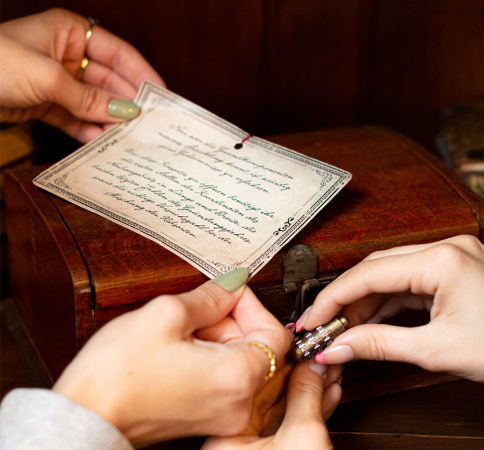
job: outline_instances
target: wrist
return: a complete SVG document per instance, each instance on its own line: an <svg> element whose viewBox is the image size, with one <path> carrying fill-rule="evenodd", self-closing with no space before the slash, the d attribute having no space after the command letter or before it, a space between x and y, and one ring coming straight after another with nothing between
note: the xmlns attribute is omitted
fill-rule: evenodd
<svg viewBox="0 0 484 450"><path fill-rule="evenodd" d="M116 428L127 437L118 424L116 418L116 412L115 400L109 394L109 389L96 389L96 379L88 376L78 377L63 376L52 386L52 391L65 397L76 404L97 414Z"/></svg>

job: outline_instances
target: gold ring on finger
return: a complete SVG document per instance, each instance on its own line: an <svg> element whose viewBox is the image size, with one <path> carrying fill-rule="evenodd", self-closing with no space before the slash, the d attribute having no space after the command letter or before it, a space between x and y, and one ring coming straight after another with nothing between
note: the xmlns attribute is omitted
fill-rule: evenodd
<svg viewBox="0 0 484 450"><path fill-rule="evenodd" d="M95 19L91 17L86 18L89 22L89 27L86 33L85 49L85 53L86 53L88 44L92 36L93 32L93 27L99 23L99 20Z"/></svg>
<svg viewBox="0 0 484 450"><path fill-rule="evenodd" d="M88 57L86 56L82 59L81 64L81 65L77 72L76 77L77 80L80 81L82 80L85 70L87 67L90 61Z"/></svg>

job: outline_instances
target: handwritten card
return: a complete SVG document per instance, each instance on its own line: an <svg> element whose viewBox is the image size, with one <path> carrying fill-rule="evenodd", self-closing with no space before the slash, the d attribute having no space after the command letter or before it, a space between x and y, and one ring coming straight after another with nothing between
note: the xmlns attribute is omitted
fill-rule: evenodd
<svg viewBox="0 0 484 450"><path fill-rule="evenodd" d="M42 173L34 181L35 185L80 206L126 227L162 245L193 265L212 278L239 267L246 267L252 275L261 269L281 247L293 237L349 182L351 175L347 172L257 137L248 137L248 133L172 92L145 82L135 101L144 111L137 119L116 126Z"/></svg>

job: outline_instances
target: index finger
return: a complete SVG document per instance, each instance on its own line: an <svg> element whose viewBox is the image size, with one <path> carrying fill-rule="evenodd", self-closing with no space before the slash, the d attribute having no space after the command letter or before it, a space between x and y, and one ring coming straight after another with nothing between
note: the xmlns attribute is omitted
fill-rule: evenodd
<svg viewBox="0 0 484 450"><path fill-rule="evenodd" d="M244 292L241 298L232 311L231 315L235 320L239 326L244 336L244 340L255 340L263 343L269 346L276 354L277 360L281 361L288 350L293 338L293 334L278 321L260 302L250 288L247 287Z"/></svg>
<svg viewBox="0 0 484 450"><path fill-rule="evenodd" d="M405 292L409 290L415 294L427 294L434 295L439 285L438 271L435 263L436 259L434 252L436 246L414 253L388 256L373 260L365 260L346 272L345 276L335 280L318 295L303 325L305 329L310 330L332 319L343 307L371 294L378 293L382 294L387 293Z"/></svg>
<svg viewBox="0 0 484 450"><path fill-rule="evenodd" d="M86 49L86 53L91 59L112 69L122 77L133 85L137 89L141 86L144 81L149 81L166 88L164 81L146 60L132 45L101 27L96 25L93 29L93 33Z"/></svg>

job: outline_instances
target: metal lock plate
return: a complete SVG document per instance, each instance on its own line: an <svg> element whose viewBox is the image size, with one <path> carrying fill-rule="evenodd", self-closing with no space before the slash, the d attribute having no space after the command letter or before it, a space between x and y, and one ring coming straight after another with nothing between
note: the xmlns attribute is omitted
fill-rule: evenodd
<svg viewBox="0 0 484 450"><path fill-rule="evenodd" d="M284 269L283 280L283 284L264 288L258 289L258 296L265 307L283 323L287 323L290 319L293 320L301 314L303 310L312 304L318 292L337 277L336 275L317 279L318 262L317 257L308 246L300 244L293 247L289 250L283 262Z"/></svg>
<svg viewBox="0 0 484 450"><path fill-rule="evenodd" d="M301 284L306 280L313 279L317 277L318 263L317 257L308 246L300 244L293 247L289 250L283 262L284 267L283 284L286 285L289 283Z"/></svg>

